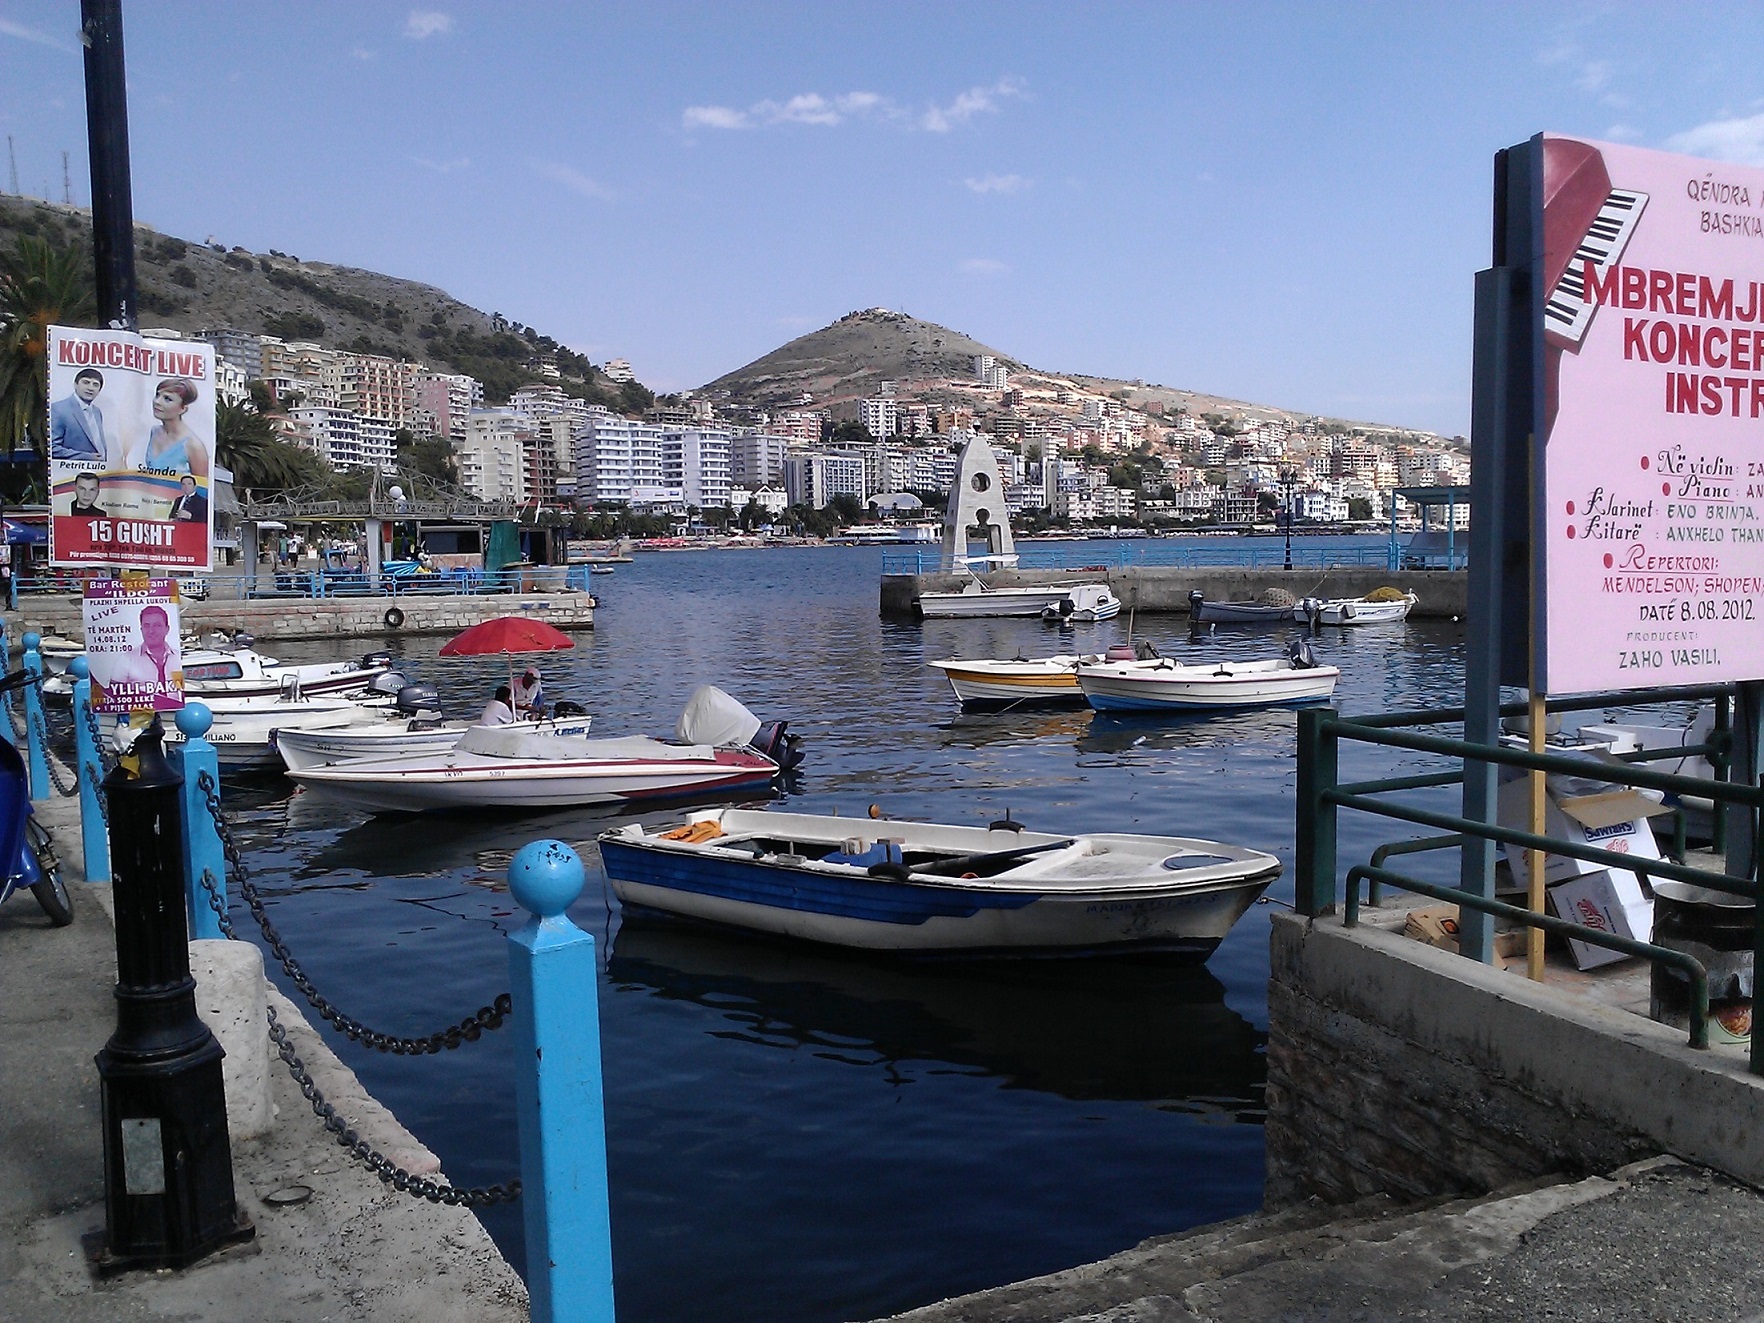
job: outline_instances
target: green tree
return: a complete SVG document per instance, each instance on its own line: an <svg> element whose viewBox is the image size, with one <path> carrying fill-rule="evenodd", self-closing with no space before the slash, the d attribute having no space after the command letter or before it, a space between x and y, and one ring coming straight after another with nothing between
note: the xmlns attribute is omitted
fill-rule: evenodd
<svg viewBox="0 0 1764 1323"><path fill-rule="evenodd" d="M1366 521L1373 518L1373 512L1370 500L1358 497L1348 499L1348 516L1350 520L1359 521Z"/></svg>
<svg viewBox="0 0 1764 1323"><path fill-rule="evenodd" d="M89 326L95 320L96 306L90 255L83 246L34 235L20 235L11 254L0 254L0 438L9 450L30 449L41 457L47 454L47 331L51 325Z"/></svg>
<svg viewBox="0 0 1764 1323"><path fill-rule="evenodd" d="M458 474L455 456L451 443L445 439L432 435L419 437L405 429L399 429L394 436L396 462L400 471L411 475L426 477L445 484L458 485Z"/></svg>
<svg viewBox="0 0 1764 1323"><path fill-rule="evenodd" d="M854 420L838 423L834 428L829 439L833 444L844 445L862 445L871 443L874 439L868 428L861 422Z"/></svg>

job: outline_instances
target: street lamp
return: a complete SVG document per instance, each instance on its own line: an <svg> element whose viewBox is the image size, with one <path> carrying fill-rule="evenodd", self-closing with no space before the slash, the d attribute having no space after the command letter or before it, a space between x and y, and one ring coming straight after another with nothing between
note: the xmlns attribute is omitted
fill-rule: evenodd
<svg viewBox="0 0 1764 1323"><path fill-rule="evenodd" d="M1293 518L1292 497L1295 476L1293 470L1288 468L1282 470L1280 479L1283 497L1283 510L1282 515L1285 531L1285 547L1284 568L1289 571L1293 568L1291 543Z"/></svg>

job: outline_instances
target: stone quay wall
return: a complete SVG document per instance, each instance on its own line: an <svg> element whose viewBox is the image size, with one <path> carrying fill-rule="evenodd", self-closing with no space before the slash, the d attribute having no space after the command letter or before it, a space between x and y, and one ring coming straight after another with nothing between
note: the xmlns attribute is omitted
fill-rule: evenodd
<svg viewBox="0 0 1764 1323"><path fill-rule="evenodd" d="M551 594L494 594L451 596L349 597L231 601L189 601L182 604L181 617L184 628L198 632L246 630L259 641L454 633L485 620L508 615L533 616L567 632L593 629L593 608L586 593ZM55 633L74 638L83 637L80 598L55 595L21 597L18 611L6 613L8 639L15 652L24 632Z"/></svg>
<svg viewBox="0 0 1764 1323"><path fill-rule="evenodd" d="M1315 1197L1337 1205L1378 1193L1404 1201L1454 1194L1480 1194L1552 1173L1605 1174L1645 1156L1667 1151L1757 1186L1764 1182L1764 1079L1747 1074L1745 1048L1691 1049L1686 1033L1365 924L1348 930L1336 919L1277 914L1271 932L1265 1206L1271 1212Z"/></svg>
<svg viewBox="0 0 1764 1323"><path fill-rule="evenodd" d="M999 587L1051 585L1106 581L1128 610L1188 614L1190 591L1199 590L1209 601L1258 601L1265 590L1281 589L1298 599L1308 596L1347 598L1363 596L1383 586L1416 593L1418 600L1411 613L1414 618L1463 619L1466 610L1467 576L1465 571L1397 571L1365 566L1295 569L1133 566L1091 570L1003 570L985 575L988 582ZM914 617L920 592L957 590L968 576L951 573L884 575L881 582L880 613L886 617Z"/></svg>

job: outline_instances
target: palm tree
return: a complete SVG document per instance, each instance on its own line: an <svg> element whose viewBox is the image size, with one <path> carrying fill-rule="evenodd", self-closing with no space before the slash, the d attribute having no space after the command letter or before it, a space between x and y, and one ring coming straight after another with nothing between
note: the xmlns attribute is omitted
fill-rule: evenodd
<svg viewBox="0 0 1764 1323"><path fill-rule="evenodd" d="M90 325L97 314L90 255L81 245L64 245L35 235L20 235L13 253L0 254L0 439L10 452L27 447L43 457L47 451L47 336L50 325Z"/></svg>
<svg viewBox="0 0 1764 1323"><path fill-rule="evenodd" d="M216 400L215 431L217 461L232 471L237 489L283 489L321 480L327 472L318 458L280 438L270 417L248 405L223 399Z"/></svg>

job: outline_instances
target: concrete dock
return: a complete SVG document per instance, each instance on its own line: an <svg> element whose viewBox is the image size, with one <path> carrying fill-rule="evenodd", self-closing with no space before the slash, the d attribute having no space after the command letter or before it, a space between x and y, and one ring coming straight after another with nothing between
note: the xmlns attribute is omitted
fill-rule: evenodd
<svg viewBox="0 0 1764 1323"><path fill-rule="evenodd" d="M265 1135L231 1144L237 1200L257 1229L255 1238L182 1271L132 1272L101 1280L89 1270L81 1241L104 1226L99 1080L93 1058L115 1028L115 938L107 910L108 888L84 883L75 801L56 799L39 806L39 816L51 829L74 895L75 923L53 929L27 892L0 906L0 1318L10 1323L103 1323L157 1319L311 1323L319 1319L388 1323L515 1323L528 1317L525 1287L470 1211L427 1203L388 1187L331 1140L279 1060L269 1062L274 1116ZM369 1141L409 1168L435 1172L438 1161L366 1092L292 1006L271 991L271 999L298 1052L329 1097Z"/></svg>

